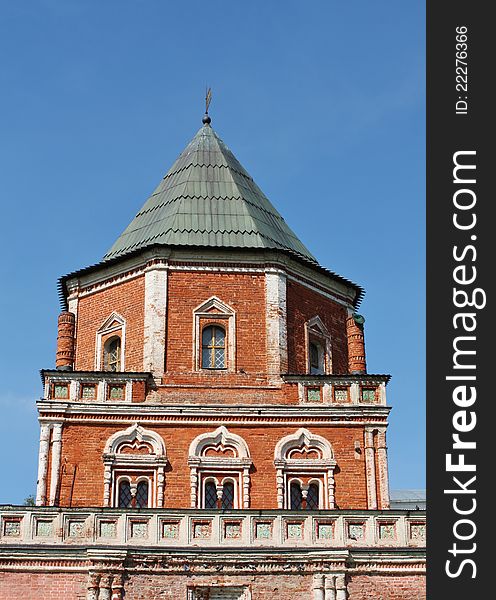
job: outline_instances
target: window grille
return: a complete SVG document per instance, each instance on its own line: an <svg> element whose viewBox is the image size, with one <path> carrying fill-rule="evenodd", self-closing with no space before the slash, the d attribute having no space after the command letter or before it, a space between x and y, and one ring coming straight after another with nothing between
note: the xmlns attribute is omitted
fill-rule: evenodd
<svg viewBox="0 0 496 600"><path fill-rule="evenodd" d="M130 508L132 503L131 486L129 480L122 480L119 485L118 504L119 508Z"/></svg>
<svg viewBox="0 0 496 600"><path fill-rule="evenodd" d="M205 509L213 509L217 508L217 490L215 482L209 480L205 485Z"/></svg>
<svg viewBox="0 0 496 600"><path fill-rule="evenodd" d="M290 488L290 502L291 510L302 510L303 498L301 488L299 482L292 482Z"/></svg>
<svg viewBox="0 0 496 600"><path fill-rule="evenodd" d="M234 484L229 481L224 484L223 488L222 503L222 509L234 509Z"/></svg>
<svg viewBox="0 0 496 600"><path fill-rule="evenodd" d="M148 508L148 490L149 486L147 481L140 481L137 486L136 497L136 507L141 508Z"/></svg>
<svg viewBox="0 0 496 600"><path fill-rule="evenodd" d="M311 483L308 489L307 497L306 501L308 510L315 510L319 509L319 485L316 483Z"/></svg>
<svg viewBox="0 0 496 600"><path fill-rule="evenodd" d="M121 365L121 341L119 337L113 337L106 342L104 348L104 369L107 371L114 371L112 372L120 371Z"/></svg>
<svg viewBox="0 0 496 600"><path fill-rule="evenodd" d="M226 367L225 360L225 330L219 326L208 326L203 329L202 336L202 368L209 369L223 369Z"/></svg>

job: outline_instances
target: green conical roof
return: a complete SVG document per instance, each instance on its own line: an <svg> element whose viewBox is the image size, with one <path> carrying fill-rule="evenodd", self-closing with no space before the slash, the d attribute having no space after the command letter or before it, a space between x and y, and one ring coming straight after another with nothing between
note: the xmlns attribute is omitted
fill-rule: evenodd
<svg viewBox="0 0 496 600"><path fill-rule="evenodd" d="M302 243L232 153L207 122L198 132L179 157L133 220L106 254L103 261L121 257L138 250L155 245L277 249L289 252L315 264L317 260Z"/></svg>

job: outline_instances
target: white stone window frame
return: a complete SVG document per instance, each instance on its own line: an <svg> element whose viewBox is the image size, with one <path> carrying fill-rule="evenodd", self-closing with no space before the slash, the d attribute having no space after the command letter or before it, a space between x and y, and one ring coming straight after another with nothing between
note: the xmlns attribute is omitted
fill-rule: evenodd
<svg viewBox="0 0 496 600"><path fill-rule="evenodd" d="M190 443L188 463L190 468L190 478L191 508L199 508L204 506L204 482L206 478L219 480L222 476L222 481L230 479L235 483L235 507L240 508L250 508L250 470L253 464L248 447L243 438L231 432L225 427L221 426L214 431L199 435ZM233 448L237 452L237 457L229 457L203 456L209 448L220 448ZM234 478L233 473L237 475L238 481Z"/></svg>
<svg viewBox="0 0 496 600"><path fill-rule="evenodd" d="M234 372L236 369L236 313L230 306L224 303L217 296L212 296L193 310L193 367L195 371L209 372L211 371L216 372L221 371ZM202 333L203 329L201 323L202 319L209 319L209 322L205 324L205 327L215 325L223 326L225 330L225 368L221 369L207 369L202 367ZM217 312L209 312L214 308Z"/></svg>
<svg viewBox="0 0 496 600"><path fill-rule="evenodd" d="M136 483L143 479L149 479L149 488L148 507L153 508L162 508L164 503L165 469L168 463L165 445L160 435L154 431L145 429L136 423L125 430L117 432L110 437L107 441L103 455L104 469L104 506L118 506L118 482L127 477L131 484L131 477L133 473L153 472L153 476L144 475L142 478L138 477ZM154 452L145 455L137 454L119 454L119 449L126 443L131 444L135 442L150 444Z"/></svg>
<svg viewBox="0 0 496 600"><path fill-rule="evenodd" d="M114 311L105 320L97 331L96 333L95 356L95 370L100 371L104 370L104 359L103 354L104 346L103 339L112 334L116 334L121 339L121 354L120 361L121 371L125 371L125 356L126 334L126 321L121 315ZM116 321L117 325L111 325Z"/></svg>
<svg viewBox="0 0 496 600"><path fill-rule="evenodd" d="M277 503L279 509L290 509L291 504L290 495L290 482L297 479L303 487L302 480L298 478L304 476L309 477L308 485L313 482L319 482L319 509L335 509L335 488L334 473L336 462L330 442L321 436L312 433L304 427L292 434L284 437L276 444L274 455L274 462L276 469ZM321 457L317 459L298 459L288 458L291 452L302 448L314 449L320 452ZM312 478L313 474L321 476Z"/></svg>
<svg viewBox="0 0 496 600"><path fill-rule="evenodd" d="M311 374L310 342L314 339L319 342L323 351L323 374L332 374L332 342L330 333L319 316L315 316L305 323L305 354L307 373Z"/></svg>

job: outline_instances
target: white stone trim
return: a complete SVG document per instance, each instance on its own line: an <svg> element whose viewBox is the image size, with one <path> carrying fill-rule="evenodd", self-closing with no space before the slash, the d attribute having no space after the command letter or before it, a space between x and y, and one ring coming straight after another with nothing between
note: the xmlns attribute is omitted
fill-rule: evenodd
<svg viewBox="0 0 496 600"><path fill-rule="evenodd" d="M213 431L198 436L190 443L188 463L190 467L190 496L192 508L197 508L199 503L203 504L204 498L204 477L215 477L224 471L236 472L238 480L237 484L238 508L250 508L250 470L252 463L248 447L243 438L228 431L226 427L222 426ZM221 448L232 447L238 454L234 457L207 457L202 455L211 446Z"/></svg>
<svg viewBox="0 0 496 600"><path fill-rule="evenodd" d="M305 330L305 356L307 372L311 374L310 357L310 338L316 338L322 345L324 354L323 357L323 374L332 374L332 346L330 333L319 316L315 316L306 322L304 326Z"/></svg>
<svg viewBox="0 0 496 600"><path fill-rule="evenodd" d="M290 508L290 481L298 478L298 474L303 473L307 474L312 473L319 474L323 479L319 484L319 490L325 490L322 509L331 509L335 508L335 488L334 471L336 464L331 444L325 438L312 433L304 427L292 434L284 437L276 444L274 455L274 463L276 467L276 483L278 508ZM318 459L298 459L290 458L290 452L304 447L311 449L318 449L322 456Z"/></svg>
<svg viewBox="0 0 496 600"><path fill-rule="evenodd" d="M233 308L223 302L217 296L212 296L193 310L193 370L198 371L203 370L201 364L202 334L201 322L202 318L206 318L214 320L218 319L220 323L226 323L225 327L226 335L226 365L224 370L231 372L236 371L236 314ZM214 307L218 312L209 312Z"/></svg>
<svg viewBox="0 0 496 600"><path fill-rule="evenodd" d="M265 272L266 294L266 317L267 339L267 365L269 375L278 377L281 373L286 373L288 368L287 325L287 299L286 274L280 270L272 269Z"/></svg>
<svg viewBox="0 0 496 600"><path fill-rule="evenodd" d="M155 378L160 379L164 372L165 362L166 338L167 296L168 275L167 266L160 265L153 265L145 270L144 311L144 336L143 359L143 371L152 372Z"/></svg>
<svg viewBox="0 0 496 600"><path fill-rule="evenodd" d="M136 422L127 429L123 431L117 432L110 437L107 441L104 452L106 454L115 454L120 446L125 443L131 443L136 440L139 442L149 443L153 448L155 456L166 456L166 450L164 442L160 435L154 431L145 429Z"/></svg>
<svg viewBox="0 0 496 600"><path fill-rule="evenodd" d="M365 460L367 492L368 509L373 510L377 509L377 494L376 485L375 462L374 435L374 429L372 428L366 427L364 432Z"/></svg>
<svg viewBox="0 0 496 600"><path fill-rule="evenodd" d="M219 446L232 446L238 451L238 458L250 458L248 446L243 438L229 431L225 426L221 426L214 431L202 434L198 436L191 442L188 453L190 457L200 457L205 448L212 445Z"/></svg>
<svg viewBox="0 0 496 600"><path fill-rule="evenodd" d="M57 501L58 490L60 478L61 456L62 434L62 423L54 423L52 429L51 456L50 496L49 501L49 505L54 506Z"/></svg>
<svg viewBox="0 0 496 600"><path fill-rule="evenodd" d="M40 506L44 505L46 500L47 482L48 461L49 445L51 424L47 423L41 423L40 430L39 456L38 459L38 472L36 498L36 506Z"/></svg>
<svg viewBox="0 0 496 600"><path fill-rule="evenodd" d="M149 506L159 508L163 507L165 481L165 467L167 463L166 448L163 440L159 434L151 430L145 429L137 423L124 430L117 432L108 439L103 453L104 471L104 482L103 503L105 507L116 503L118 495L117 479L121 478L123 474L116 478L115 471L126 471L130 474L137 471L151 471L154 475L153 493L149 495ZM131 444L135 442L150 444L153 450L151 454L122 454L118 451L122 445L127 443Z"/></svg>
<svg viewBox="0 0 496 600"><path fill-rule="evenodd" d="M95 356L95 371L103 370L102 360L103 358L103 337L120 331L121 345L121 371L125 371L125 355L126 333L126 321L121 315L114 311L105 320L97 331L96 333ZM118 324L114 326L111 325L115 320Z"/></svg>
<svg viewBox="0 0 496 600"><path fill-rule="evenodd" d="M388 474L388 463L386 437L386 428L385 427L377 429L377 450L376 448L377 456L377 462L379 486L380 509L390 509L389 477Z"/></svg>

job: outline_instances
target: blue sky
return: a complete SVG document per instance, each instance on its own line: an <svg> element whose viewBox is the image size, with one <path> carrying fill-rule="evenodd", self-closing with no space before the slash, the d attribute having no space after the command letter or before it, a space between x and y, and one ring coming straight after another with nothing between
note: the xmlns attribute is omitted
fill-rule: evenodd
<svg viewBox="0 0 496 600"><path fill-rule="evenodd" d="M391 488L419 488L425 486L425 271L424 230L425 210L424 3L417 0L344 2L335 0L231 2L227 0L196 1L128 0L28 0L0 4L0 123L1 279L4 288L0 295L1 369L0 503L21 503L36 487L38 436L35 402L42 392L38 369L54 367L58 301L56 283L59 276L99 261L201 124L206 83L213 88L212 125L321 264L362 285L367 292L360 311L365 316L369 373L392 373L387 399L393 407L388 434Z"/></svg>

